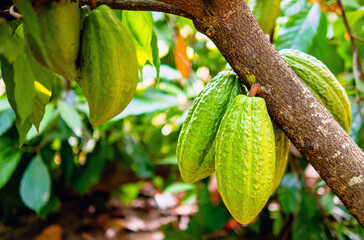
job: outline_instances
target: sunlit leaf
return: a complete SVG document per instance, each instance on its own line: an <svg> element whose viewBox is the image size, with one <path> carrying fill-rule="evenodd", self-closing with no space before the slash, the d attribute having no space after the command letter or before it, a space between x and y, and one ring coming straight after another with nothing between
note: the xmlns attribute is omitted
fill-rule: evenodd
<svg viewBox="0 0 364 240"><path fill-rule="evenodd" d="M305 7L301 6L300 11L296 14L290 16L286 24L279 29L278 34L278 38L276 42L277 49L280 50L286 48L296 49L306 53L313 45L314 39L317 35L322 34L325 38L326 33L319 30L325 29L325 26L319 25L323 22L319 20L323 17L318 4L316 3L312 5L306 3ZM292 2L298 2L302 4L302 0L295 0ZM286 12L291 10L284 9L286 10Z"/></svg>
<svg viewBox="0 0 364 240"><path fill-rule="evenodd" d="M133 38L136 47L138 62L140 66L144 66L148 58L153 56L151 43L153 36L153 20L151 12L137 11L122 11L122 23ZM153 63L153 59L150 59L151 63Z"/></svg>
<svg viewBox="0 0 364 240"><path fill-rule="evenodd" d="M50 197L51 185L51 181L48 169L39 155L36 155L31 161L25 171L21 180L20 189L20 195L25 205L29 208L37 212L39 212L42 208L48 201Z"/></svg>
<svg viewBox="0 0 364 240"><path fill-rule="evenodd" d="M181 183L174 183L170 185L164 190L165 192L174 193L184 192L185 191L192 190L194 189L194 185L192 184L180 182Z"/></svg>

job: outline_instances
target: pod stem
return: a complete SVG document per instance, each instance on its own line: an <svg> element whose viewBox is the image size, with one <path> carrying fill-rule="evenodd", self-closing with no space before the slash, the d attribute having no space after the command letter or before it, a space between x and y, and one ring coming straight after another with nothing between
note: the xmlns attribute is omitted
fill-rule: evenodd
<svg viewBox="0 0 364 240"><path fill-rule="evenodd" d="M255 95L259 93L261 90L261 85L258 83L254 83L251 87L250 91L249 92L248 97L255 97Z"/></svg>

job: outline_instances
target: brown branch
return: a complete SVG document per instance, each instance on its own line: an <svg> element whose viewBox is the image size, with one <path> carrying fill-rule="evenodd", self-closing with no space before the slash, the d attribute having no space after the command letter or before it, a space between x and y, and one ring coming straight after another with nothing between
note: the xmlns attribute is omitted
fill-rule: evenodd
<svg viewBox="0 0 364 240"><path fill-rule="evenodd" d="M343 6L341 0L337 0L338 5L340 9L343 19L346 28L349 36L353 52L353 69L355 81L356 89L356 100L358 111L361 117L363 122L364 122L364 116L362 112L361 113L360 103L360 99L359 90L357 87L360 80L364 82L364 74L359 56L351 29L347 20L345 11Z"/></svg>
<svg viewBox="0 0 364 240"><path fill-rule="evenodd" d="M364 38L362 38L352 34L352 37L356 40L364 42Z"/></svg>
<svg viewBox="0 0 364 240"><path fill-rule="evenodd" d="M97 7L98 6L104 4L114 9L130 10L143 11L155 11L168 13L172 14L177 15L191 19L194 17L189 13L173 5L171 5L155 0L96 0ZM80 1L81 5L90 5L91 1L89 0L82 0Z"/></svg>
<svg viewBox="0 0 364 240"><path fill-rule="evenodd" d="M198 16L199 15L201 16L203 10L205 10L205 5L203 0L158 0L156 1L161 2L169 5L174 6L194 16Z"/></svg>

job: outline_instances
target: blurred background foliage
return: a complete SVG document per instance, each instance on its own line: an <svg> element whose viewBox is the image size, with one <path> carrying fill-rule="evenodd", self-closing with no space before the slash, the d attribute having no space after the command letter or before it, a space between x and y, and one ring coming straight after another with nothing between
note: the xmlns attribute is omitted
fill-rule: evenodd
<svg viewBox="0 0 364 240"><path fill-rule="evenodd" d="M31 215L44 224L55 222L54 217L64 213L64 206L73 201L81 203L80 210L89 209L92 213L104 212L116 206L132 206L149 212L156 209L165 216L169 214L174 217L159 224L154 230L161 232L160 238L173 239L364 239L364 231L304 158L291 146L288 168L277 191L273 194L262 212L251 224L242 226L232 219L220 198L213 177L205 179L195 184L183 183L179 174L175 152L179 131L193 100L211 78L229 66L213 43L204 35L196 31L190 20L168 14L153 12L132 12L115 10L116 14L132 34L136 43L140 68L140 80L135 97L125 111L107 123L93 128L88 121L88 105L80 89L74 82L68 83L58 76L54 82L52 98L48 105L38 133L34 127L27 133L24 145L19 149L19 137L15 125L15 115L8 102L3 81L0 82L0 218L3 223L0 228L0 236L10 231L9 226L18 227L20 221L14 220L25 214ZM355 99L357 94L364 101L364 83L354 79L353 68L353 50L336 1L314 0L283 0L281 5L282 11L275 28L274 43L277 49L292 48L311 54L326 64L344 86L352 102L353 121L350 135L364 150L364 124L358 111L364 112L364 103L359 110ZM352 33L359 38L364 38L364 0L348 0L343 2ZM364 41L355 40L361 61L364 62ZM136 204L141 198L152 200L153 204L147 201L142 207ZM100 231L106 234L110 228L105 227ZM130 227L122 226L129 231L138 231ZM18 21L14 20L11 25L16 28ZM91 211L89 206L97 206L96 210Z"/></svg>

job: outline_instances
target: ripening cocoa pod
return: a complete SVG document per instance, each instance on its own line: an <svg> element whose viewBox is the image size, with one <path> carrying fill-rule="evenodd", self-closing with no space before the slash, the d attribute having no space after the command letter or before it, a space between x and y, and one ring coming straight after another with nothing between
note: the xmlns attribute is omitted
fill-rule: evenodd
<svg viewBox="0 0 364 240"><path fill-rule="evenodd" d="M352 118L350 102L345 90L329 69L319 60L312 56L297 50L288 49L284 49L279 52L283 58L288 64L290 67L296 74L334 118L344 129L348 133L350 132L351 118Z"/></svg>
<svg viewBox="0 0 364 240"><path fill-rule="evenodd" d="M240 95L235 98L222 119L216 138L216 174L218 189L226 206L234 218L242 224L246 224L252 221L262 210L273 191L276 165L275 140L272 123L267 111L266 105L263 98L255 97L248 97L244 95Z"/></svg>
<svg viewBox="0 0 364 240"><path fill-rule="evenodd" d="M135 47L132 39L112 10L107 5L101 5L86 16L84 20L81 48L81 78L79 81L80 86L88 102L89 108L89 120L91 124L96 125L103 124L117 115L125 109L132 99L135 93L138 80L138 65Z"/></svg>
<svg viewBox="0 0 364 240"><path fill-rule="evenodd" d="M76 65L76 60L79 53L80 31L80 18L78 1L70 0L60 0L56 1L51 1L40 3L36 8L36 16L39 23L42 42L42 46L39 46L25 25L24 30L26 39L32 55L42 65L52 71L62 76L68 80L76 80L78 76Z"/></svg>
<svg viewBox="0 0 364 240"><path fill-rule="evenodd" d="M225 71L220 73L211 80L200 93L193 103L183 124L179 137L177 147L177 156L179 168L182 178L185 182L192 183L211 175L215 170L215 137L222 118L227 108L232 101L239 93L239 81L235 73L231 71Z"/></svg>

